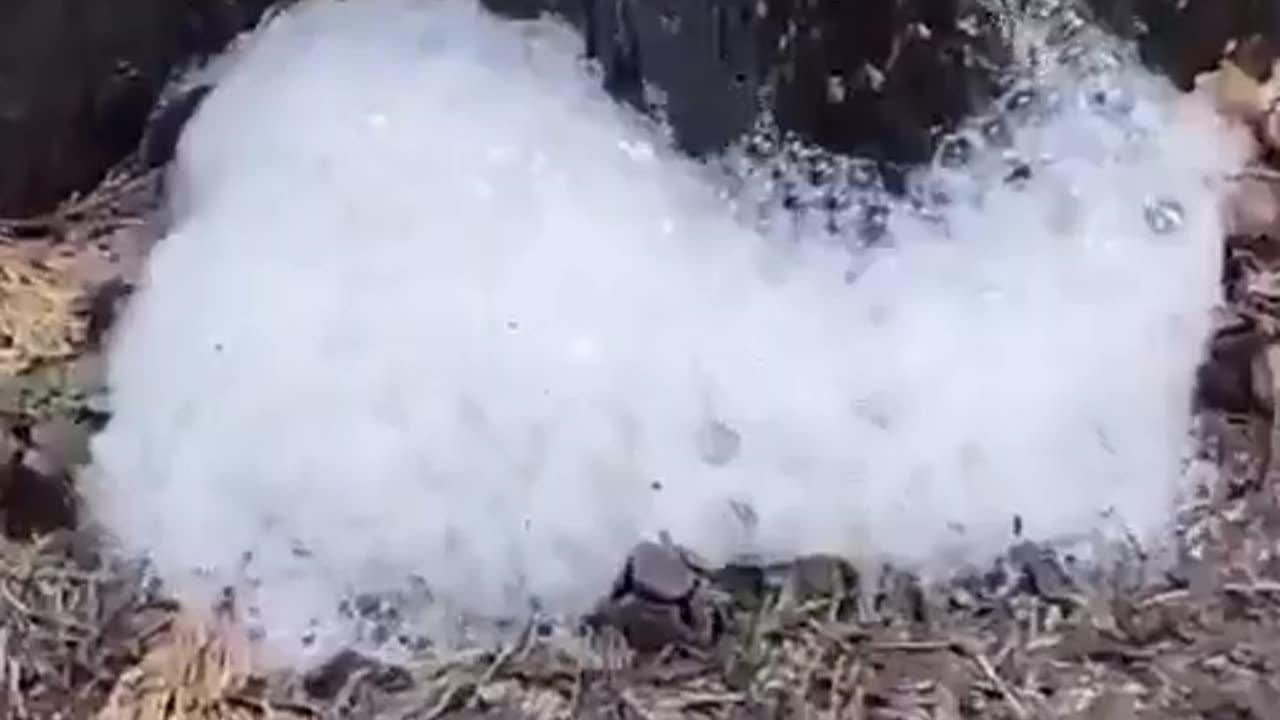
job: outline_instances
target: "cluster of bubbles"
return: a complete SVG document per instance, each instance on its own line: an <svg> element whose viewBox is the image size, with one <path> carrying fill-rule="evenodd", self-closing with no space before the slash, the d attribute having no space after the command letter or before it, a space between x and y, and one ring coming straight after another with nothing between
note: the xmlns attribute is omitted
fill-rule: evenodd
<svg viewBox="0 0 1280 720"><path fill-rule="evenodd" d="M793 242L830 242L849 248L857 257L876 247L893 244L892 218L904 214L946 233L946 208L958 203L977 203L994 190L1021 189L1065 158L1018 140L1069 109L1086 109L1099 121L1123 129L1127 142L1107 151L1117 154L1110 160L1123 160L1123 153L1140 153L1148 137L1141 105L1130 73L1132 49L1105 34L1088 18L1086 8L1068 0L989 0L1001 21L1005 41L1013 50L1014 63L1001 71L1003 92L988 108L939 135L933 158L925 167L911 168L868 159L834 154L781 131L765 112L751 133L719 160L724 190L742 219L770 237ZM1175 197L1152 196L1140 211L1150 229L1159 236L1177 231L1183 222L1183 206Z"/></svg>

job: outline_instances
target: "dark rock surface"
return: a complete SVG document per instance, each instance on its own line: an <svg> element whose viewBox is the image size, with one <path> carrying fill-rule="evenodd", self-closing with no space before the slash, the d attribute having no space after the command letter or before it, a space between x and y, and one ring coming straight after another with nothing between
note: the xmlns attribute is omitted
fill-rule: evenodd
<svg viewBox="0 0 1280 720"><path fill-rule="evenodd" d="M677 546L647 541L638 543L632 550L610 594L588 618L588 624L616 629L635 650L644 653L657 652L670 645L708 646L718 638L722 630L720 609L708 593L706 580L688 560Z"/></svg>
<svg viewBox="0 0 1280 720"><path fill-rule="evenodd" d="M889 167L922 163L934 152L940 135L1001 90L1001 67L1007 53L991 3L978 0L627 0L481 0L487 7L507 17L532 17L545 10L568 18L586 37L588 54L601 64L606 85L614 95L644 110L661 103L678 145L695 156L716 151L749 131L764 107L780 130L829 150L876 160ZM1099 22L1116 34L1134 41L1147 65L1189 90L1196 74L1213 68L1229 41L1238 44L1237 61L1254 75L1266 75L1280 50L1280 3L1273 0L1082 0Z"/></svg>
<svg viewBox="0 0 1280 720"><path fill-rule="evenodd" d="M695 156L718 151L751 130L765 107L782 131L829 149L893 163L915 163L928 159L938 134L990 98L997 87L995 68L1002 53L991 20L975 0L869 0L854 3L832 0L482 0L487 7L506 17L531 17L542 9L564 16L584 34L588 54L600 63L606 87L617 97L643 110L660 105L678 145Z"/></svg>
<svg viewBox="0 0 1280 720"><path fill-rule="evenodd" d="M1272 0L1087 0L1090 7L1102 23L1122 36L1135 41L1145 63L1168 77L1183 90L1191 89L1195 74L1214 69L1228 42L1233 40L1247 47L1246 54L1252 56L1243 64L1259 66L1253 69L1255 75L1270 67L1280 46L1280 4Z"/></svg>
<svg viewBox="0 0 1280 720"><path fill-rule="evenodd" d="M694 155L714 153L753 130L765 108L780 130L827 149L880 161L887 167L916 164L930 157L941 134L998 92L1004 48L993 16L980 0L481 0L486 7L506 17L527 18L549 11L566 19L583 34L588 54L601 65L604 85L616 97L646 111L661 111L681 148ZM272 0L123 0L114 4L80 0L12 0L0 6L0 176L0 216L29 216L50 210L69 193L87 191L113 165L142 145L142 161L154 166L168 161L182 125L200 102L202 91L182 95L159 114L155 103L176 68L220 50L230 38L259 19ZM1228 40L1243 40L1239 54L1246 68L1265 74L1280 47L1280 4L1271 0L1086 0L1107 27L1136 40L1146 62L1186 88L1196 73L1211 67Z"/></svg>
<svg viewBox="0 0 1280 720"><path fill-rule="evenodd" d="M481 4L503 17L530 18L548 11L566 20L582 34L588 56L600 64L606 89L615 97L645 111L660 103L678 144L685 150L696 155L717 151L750 129L756 117L757 97L764 84L765 57L761 21L756 17L756 0L481 0Z"/></svg>
<svg viewBox="0 0 1280 720"><path fill-rule="evenodd" d="M219 51L231 37L257 20L269 4L269 0L123 0L107 3L90 0L10 0L0 5L0 158L0 216L29 216L48 211L69 193L86 191L138 145L159 95L175 69L191 60Z"/></svg>
<svg viewBox="0 0 1280 720"><path fill-rule="evenodd" d="M830 0L806 3L778 0L482 0L490 9L509 17L530 17L545 10L555 12L580 29L589 53L602 67L604 84L615 97L647 111L659 106L681 148L697 156L714 152L746 134L758 120L762 97L784 130L826 147L897 163L924 161L938 132L991 94L992 74L984 62L997 53L992 40L971 29L991 26L973 12L977 0L879 0L853 4ZM14 0L0 7L0 155L7 160L0 171L0 216L23 217L50 211L69 194L90 190L107 170L137 149L143 163L152 167L169 161L183 124L203 98L203 90L184 93L157 112L157 101L178 68L223 49L228 39L257 22L272 0L129 0L108 4L79 0Z"/></svg>
<svg viewBox="0 0 1280 720"><path fill-rule="evenodd" d="M824 0L812 3L781 3L768 22L767 38L779 38L781 49L773 59L773 111L780 127L834 151L899 163L916 163L928 159L941 133L991 99L999 88L999 69L1005 54L993 15L972 0L918 0L906 2L883 0L855 3Z"/></svg>

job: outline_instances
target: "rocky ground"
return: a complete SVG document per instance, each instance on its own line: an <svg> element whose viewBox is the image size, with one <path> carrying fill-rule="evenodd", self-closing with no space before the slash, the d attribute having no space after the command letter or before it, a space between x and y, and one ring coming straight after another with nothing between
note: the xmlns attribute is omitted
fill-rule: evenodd
<svg viewBox="0 0 1280 720"><path fill-rule="evenodd" d="M1280 308L1280 118L1273 108L1280 82L1249 62L1244 48L1202 87L1259 137L1259 161L1236 181L1224 282L1228 303L1202 379L1201 434L1205 454L1222 469L1184 508L1174 571L1154 575L1146 570L1146 549L1133 545L1114 570L1101 574L1029 542L1015 545L997 568L931 585L889 568L854 568L833 558L809 557L787 566L708 568L671 545L638 547L614 594L575 638L531 625L517 643L497 651L423 655L395 667L346 653L307 676L257 674L230 618L197 618L142 581L138 568L109 560L93 527L78 517L72 476L85 457L85 440L106 411L97 395L101 341L156 228L147 212L159 193L154 174L123 173L39 220L0 224L0 442L5 454L0 483L0 718L473 718L839 717L844 718L1272 718L1280 701L1280 500L1273 463Z"/></svg>

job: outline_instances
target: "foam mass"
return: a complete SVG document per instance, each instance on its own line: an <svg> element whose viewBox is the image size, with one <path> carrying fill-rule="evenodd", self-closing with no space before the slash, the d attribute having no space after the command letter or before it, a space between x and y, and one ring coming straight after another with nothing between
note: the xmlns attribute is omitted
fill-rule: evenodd
<svg viewBox="0 0 1280 720"><path fill-rule="evenodd" d="M812 550L897 560L939 570L988 558L1007 543L1014 514L1036 538L1079 538L1118 520L1141 537L1165 531L1185 473L1192 380L1216 301L1221 233L1214 176L1238 163L1241 154L1195 107L1134 65L1112 71L1128 101L1122 122L1064 84L1056 107L1014 128L1012 148L1044 162L1024 184L992 182L979 170L925 176L959 192L931 219L896 211L888 221L894 241L851 253L846 244L771 236L742 221L710 169L669 151L660 131L609 99L580 60L578 39L554 22L517 23L489 17L467 0L313 0L269 23L223 61L222 80L185 132L174 171L174 227L155 252L110 354L113 419L95 439L90 508L128 553L148 555L160 577L186 601L210 604L223 584L239 584L258 624L281 648L314 636L313 648L331 647L355 630L337 609L355 593L415 586L434 601L421 629L435 633L463 613L579 612L599 596L634 540L664 530L713 561L748 552L775 559ZM1151 203L1163 198L1173 221L1153 232Z"/></svg>

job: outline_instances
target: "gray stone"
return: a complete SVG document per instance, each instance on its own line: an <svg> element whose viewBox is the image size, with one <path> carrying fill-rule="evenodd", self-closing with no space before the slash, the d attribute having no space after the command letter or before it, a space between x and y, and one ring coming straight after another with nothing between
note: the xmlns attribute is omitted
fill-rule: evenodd
<svg viewBox="0 0 1280 720"><path fill-rule="evenodd" d="M721 628L719 607L698 572L686 562L679 547L671 543L641 542L634 547L610 597L602 602L589 620L595 624L610 627L619 632L636 651L645 653L658 651L672 644L707 646L714 642Z"/></svg>
<svg viewBox="0 0 1280 720"><path fill-rule="evenodd" d="M678 602L691 596L699 581L698 576L674 547L651 542L642 542L632 550L628 564L630 590L638 595L661 602Z"/></svg>
<svg viewBox="0 0 1280 720"><path fill-rule="evenodd" d="M842 598L850 596L858 590L858 573L851 563L837 556L826 554L815 554L797 558L792 566L785 589L790 599L799 603L822 598Z"/></svg>
<svg viewBox="0 0 1280 720"><path fill-rule="evenodd" d="M1023 541L1014 545L1008 552L1009 561L1021 574L1027 590L1047 599L1061 599L1071 595L1075 587L1072 579L1058 558L1058 554L1050 548L1031 541Z"/></svg>

